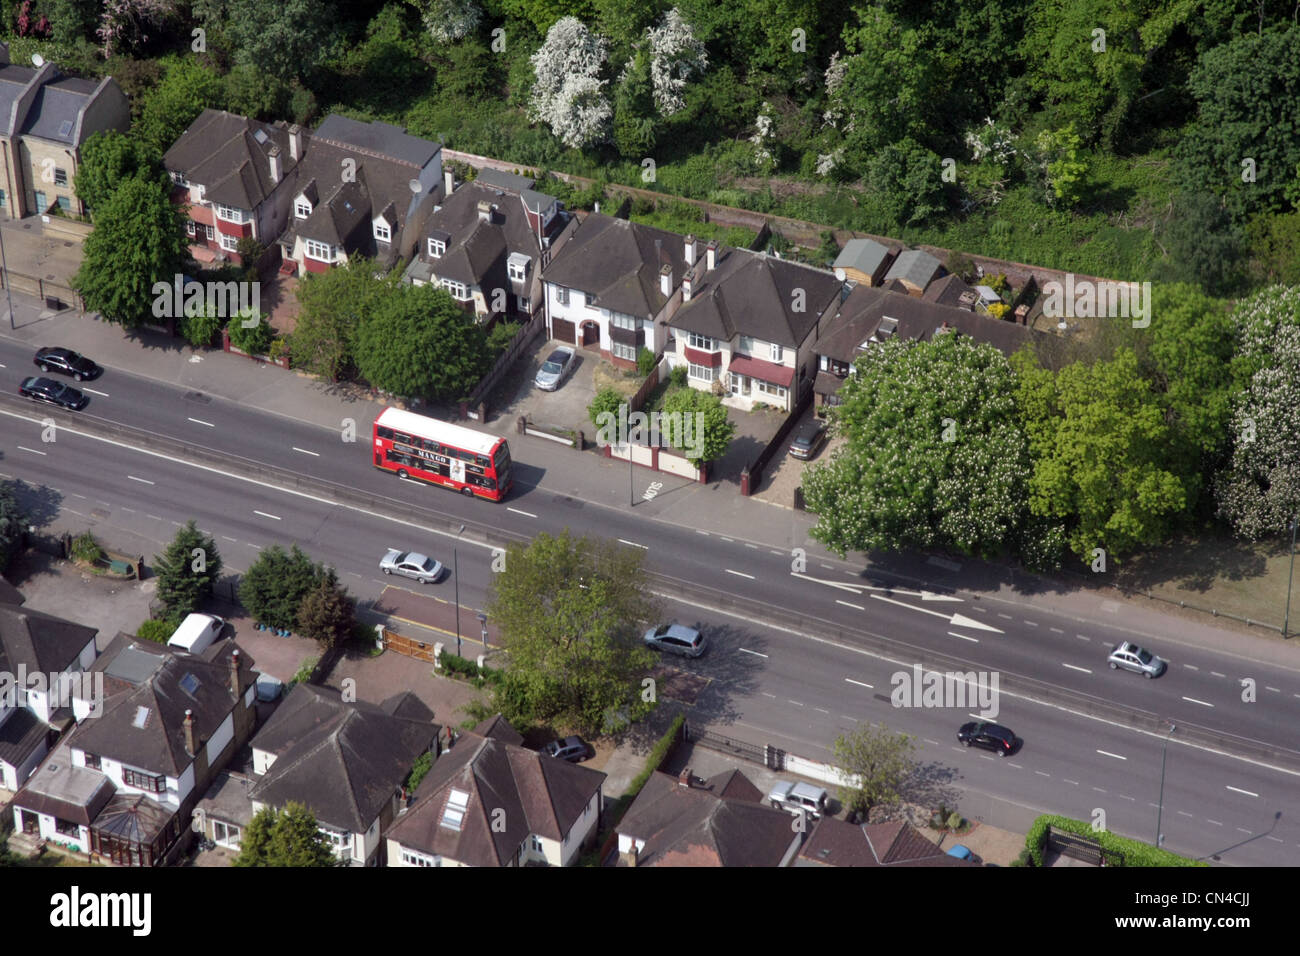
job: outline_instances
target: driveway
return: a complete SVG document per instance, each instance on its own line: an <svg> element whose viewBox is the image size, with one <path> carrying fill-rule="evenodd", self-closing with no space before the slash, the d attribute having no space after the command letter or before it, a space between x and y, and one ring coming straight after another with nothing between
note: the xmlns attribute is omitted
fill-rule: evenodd
<svg viewBox="0 0 1300 956"><path fill-rule="evenodd" d="M830 461L833 455L847 440L842 437L831 437L811 461L803 461L795 458L786 452L782 452L775 456L765 470L760 488L752 495L766 502L793 509L794 488L802 486L806 469L812 464L824 464ZM815 416L815 410L809 409L791 434L791 440L798 428Z"/></svg>
<svg viewBox="0 0 1300 956"><path fill-rule="evenodd" d="M604 363L597 354L577 348L577 365L557 390L548 393L533 385L536 373L554 348L567 344L559 340L539 340L536 345L520 357L493 394L490 428L499 433L513 432L517 418L525 415L539 423L583 430L589 441L594 441L595 430L587 410L595 395L593 372Z"/></svg>
<svg viewBox="0 0 1300 956"><path fill-rule="evenodd" d="M709 482L726 481L739 484L742 471L752 462L775 435L785 418L785 413L771 410L757 411L748 411L727 407L728 419L736 424L736 431L725 455L710 466Z"/></svg>

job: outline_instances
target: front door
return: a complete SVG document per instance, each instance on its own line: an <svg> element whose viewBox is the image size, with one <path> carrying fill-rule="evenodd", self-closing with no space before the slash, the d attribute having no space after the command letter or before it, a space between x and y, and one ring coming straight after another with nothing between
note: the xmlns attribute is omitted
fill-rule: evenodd
<svg viewBox="0 0 1300 956"><path fill-rule="evenodd" d="M20 811L22 814L22 822L23 832L27 834L35 835L39 834L39 816L30 811Z"/></svg>
<svg viewBox="0 0 1300 956"><path fill-rule="evenodd" d="M595 322L586 322L582 328L582 346L591 348L598 347L600 338L599 327Z"/></svg>

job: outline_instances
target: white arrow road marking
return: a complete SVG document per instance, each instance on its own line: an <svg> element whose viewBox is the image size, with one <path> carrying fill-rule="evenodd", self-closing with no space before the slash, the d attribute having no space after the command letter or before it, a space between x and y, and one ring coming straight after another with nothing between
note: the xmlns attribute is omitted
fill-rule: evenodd
<svg viewBox="0 0 1300 956"><path fill-rule="evenodd" d="M928 614L948 620L951 625L1000 633L1005 633L996 628L956 613L948 614L917 607L879 595L873 594L870 597L923 613Z"/></svg>
<svg viewBox="0 0 1300 956"><path fill-rule="evenodd" d="M964 599L954 596L939 594L928 590L914 591L898 588L874 586L857 583L852 584L815 578L799 572L791 571L792 576L797 577L860 594L863 591L881 591L910 596L919 597L924 601L954 602L963 603ZM845 572L851 574L854 572Z"/></svg>

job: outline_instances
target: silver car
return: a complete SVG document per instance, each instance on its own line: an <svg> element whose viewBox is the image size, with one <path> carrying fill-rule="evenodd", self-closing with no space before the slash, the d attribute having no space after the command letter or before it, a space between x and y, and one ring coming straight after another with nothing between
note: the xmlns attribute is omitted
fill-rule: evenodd
<svg viewBox="0 0 1300 956"><path fill-rule="evenodd" d="M1148 679L1160 676L1168 666L1166 662L1140 646L1129 642L1121 642L1112 651L1108 657L1108 662L1111 669L1121 668L1141 674Z"/></svg>
<svg viewBox="0 0 1300 956"><path fill-rule="evenodd" d="M647 645L662 651L696 659L704 653L705 643L702 634L696 629L673 623L669 623L647 631L644 636L644 640Z"/></svg>
<svg viewBox="0 0 1300 956"><path fill-rule="evenodd" d="M813 819L818 819L827 812L829 796L826 790L804 782L777 781L767 796L772 808L783 809L797 815L805 812Z"/></svg>
<svg viewBox="0 0 1300 956"><path fill-rule="evenodd" d="M561 347L555 349L541 366L535 378L535 385L540 389L550 391L558 389L575 365L576 359L576 354L572 348Z"/></svg>
<svg viewBox="0 0 1300 956"><path fill-rule="evenodd" d="M438 562L420 553L399 551L391 548L380 561L380 568L386 574L399 574L416 580L422 584L437 580L443 572L443 566Z"/></svg>

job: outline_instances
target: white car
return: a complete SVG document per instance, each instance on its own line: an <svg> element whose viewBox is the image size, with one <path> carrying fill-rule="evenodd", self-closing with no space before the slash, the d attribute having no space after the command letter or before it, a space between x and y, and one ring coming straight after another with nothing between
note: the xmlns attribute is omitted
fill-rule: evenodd
<svg viewBox="0 0 1300 956"><path fill-rule="evenodd" d="M386 574L399 574L416 580L422 584L438 580L443 571L443 565L425 555L414 552L404 552L391 548L380 561L380 568Z"/></svg>
<svg viewBox="0 0 1300 956"><path fill-rule="evenodd" d="M196 655L200 654L210 646L221 634L226 622L219 616L202 613L190 613L167 641L168 645L180 651Z"/></svg>
<svg viewBox="0 0 1300 956"><path fill-rule="evenodd" d="M560 347L553 350L541 367L535 377L535 385L542 390L553 391L559 388L572 370L576 363L576 354L573 349L566 347Z"/></svg>
<svg viewBox="0 0 1300 956"><path fill-rule="evenodd" d="M777 781L767 796L771 806L778 809L783 809L795 815L806 813L813 819L818 819L827 812L829 796L826 790L804 782Z"/></svg>
<svg viewBox="0 0 1300 956"><path fill-rule="evenodd" d="M704 652L705 644L702 634L696 629L673 623L669 623L647 631L644 636L644 640L647 645L662 651L698 659Z"/></svg>

